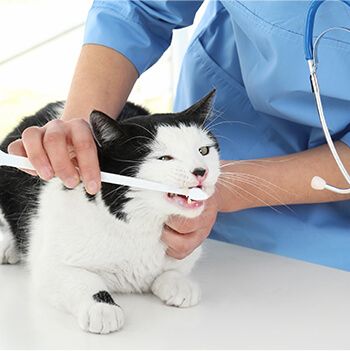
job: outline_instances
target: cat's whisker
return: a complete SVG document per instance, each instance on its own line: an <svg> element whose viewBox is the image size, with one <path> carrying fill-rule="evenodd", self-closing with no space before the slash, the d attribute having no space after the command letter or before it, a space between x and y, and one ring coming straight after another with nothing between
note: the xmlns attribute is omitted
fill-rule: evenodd
<svg viewBox="0 0 350 351"><path fill-rule="evenodd" d="M278 186L271 182L265 179L255 175L247 173L239 172L221 172L220 176L224 177L225 176L227 177L231 175L235 175L248 178L253 179L266 184L266 183L270 186L271 186L280 191L282 191L286 193L290 194L292 193L283 188Z"/></svg>
<svg viewBox="0 0 350 351"><path fill-rule="evenodd" d="M258 162L256 162L260 160L236 160L231 162L223 164L220 165L220 169L231 166L239 164L248 165L252 165L262 167L269 167L266 165L262 165Z"/></svg>
<svg viewBox="0 0 350 351"><path fill-rule="evenodd" d="M238 195L240 197L246 200L248 200L248 198L242 194L237 190L233 188L227 184L221 183L222 182L217 182L217 184L215 186L216 190L220 184L222 186L226 189L231 193L234 195ZM220 193L219 191L219 195L221 195Z"/></svg>
<svg viewBox="0 0 350 351"><path fill-rule="evenodd" d="M247 126L252 128L256 128L255 126L249 123L241 121L230 121L226 120L224 121L218 122L209 126L210 130L212 130L217 127L221 125L229 124L240 125Z"/></svg>
<svg viewBox="0 0 350 351"><path fill-rule="evenodd" d="M222 139L228 141L232 146L236 147L238 145L236 144L235 144L234 140L222 135L215 133L215 137L218 139Z"/></svg>
<svg viewBox="0 0 350 351"><path fill-rule="evenodd" d="M212 105L209 112L202 125L201 126L202 130L203 129L209 128L207 126L213 123L220 118L222 118L223 112L217 109L215 109L213 105Z"/></svg>
<svg viewBox="0 0 350 351"><path fill-rule="evenodd" d="M227 182L223 179L219 179L218 182L223 185L223 182L226 182L227 185L236 187L237 188L246 193L250 196L257 200L264 205L270 208L276 212L280 214L282 212L276 209L271 205L264 200L250 192L242 187L235 183Z"/></svg>
<svg viewBox="0 0 350 351"><path fill-rule="evenodd" d="M109 156L110 159L115 161L120 162L135 163L139 165L140 164L140 160L123 159L117 158L113 156Z"/></svg>
<svg viewBox="0 0 350 351"><path fill-rule="evenodd" d="M131 122L127 123L130 125L134 125L144 130L151 135L153 141L156 141L156 135L149 130L143 126L137 123L129 123Z"/></svg>
<svg viewBox="0 0 350 351"><path fill-rule="evenodd" d="M145 145L142 145L138 146L135 150L135 152L139 153L138 152L143 150L146 154L148 153L149 149L149 147Z"/></svg>
<svg viewBox="0 0 350 351"><path fill-rule="evenodd" d="M268 181L269 185L255 182L257 181L253 180L244 176L240 175L230 175L230 177L223 178L227 181L232 180L240 182L251 185L253 187L266 194L279 204L279 206L282 206L286 208L290 211L294 213L295 211L289 206L280 200L278 197L271 193L272 189L268 186L271 185L276 186ZM268 191L265 190L261 187L264 187L268 189ZM282 190L284 189L280 189L278 190ZM278 188L280 187L275 186Z"/></svg>
<svg viewBox="0 0 350 351"><path fill-rule="evenodd" d="M114 200L123 197L127 191L126 187L122 186L117 186L117 187L113 189L107 193L103 193L102 195L105 199L107 197L111 197L111 195L113 195L118 192L120 192L120 193L117 198L114 198Z"/></svg>
<svg viewBox="0 0 350 351"><path fill-rule="evenodd" d="M236 163L242 164L246 163L248 164L250 163L256 165L254 164L267 163L282 163L290 161L296 158L293 156L288 157L288 155L286 158L282 159L269 159L271 160L264 159L246 160L236 160L220 165L220 168L226 167L228 166L238 164Z"/></svg>
<svg viewBox="0 0 350 351"><path fill-rule="evenodd" d="M153 139L149 137L143 136L134 136L132 137L131 137L127 139L121 143L119 144L122 145L123 145L131 141L139 139L145 139L145 140L153 142Z"/></svg>
<svg viewBox="0 0 350 351"><path fill-rule="evenodd" d="M123 169L120 173L122 175L126 175L131 172L128 171L137 171L139 169L139 165L135 166L137 165L133 165L129 166Z"/></svg>
<svg viewBox="0 0 350 351"><path fill-rule="evenodd" d="M201 126L202 129L205 128L212 123L213 123L220 118L221 118L221 116L219 112L215 112L213 108L212 110L209 114L207 118L206 118L204 122Z"/></svg>
<svg viewBox="0 0 350 351"><path fill-rule="evenodd" d="M264 185L268 188L269 191L267 191L260 187L264 186L261 183L259 187L256 182L253 181L238 177L233 177L235 178L226 179L228 178L224 179L228 182L230 182L230 180L241 182L245 184L247 184L260 191L266 194L274 200L280 205L282 205L286 207L289 207L279 200L279 198L271 194L271 189L267 187L269 186Z"/></svg>
<svg viewBox="0 0 350 351"><path fill-rule="evenodd" d="M248 161L243 160L241 161L234 161L230 163L224 164L220 166L220 169L225 169L223 168L239 164L240 165L246 165L250 166L251 165L256 166L261 168L265 168L269 166L268 165L264 165L259 163L255 163L255 162L250 160Z"/></svg>

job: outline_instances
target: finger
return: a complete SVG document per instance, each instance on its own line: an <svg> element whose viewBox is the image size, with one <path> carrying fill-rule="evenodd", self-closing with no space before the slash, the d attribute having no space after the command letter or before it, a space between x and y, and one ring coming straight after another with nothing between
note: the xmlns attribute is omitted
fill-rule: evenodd
<svg viewBox="0 0 350 351"><path fill-rule="evenodd" d="M101 184L99 163L97 154L97 150L90 128L86 122L82 120L76 120L71 122L70 127L70 136L72 144L74 148L75 157L76 157L80 174L87 192L94 196L100 189Z"/></svg>
<svg viewBox="0 0 350 351"><path fill-rule="evenodd" d="M177 232L181 234L186 234L190 232L194 232L200 230L207 230L204 228L212 227L216 219L217 215L217 204L215 198L211 198L205 203L205 207L202 213L198 217L194 218L186 218L178 216L171 216L167 221L166 225Z"/></svg>
<svg viewBox="0 0 350 351"><path fill-rule="evenodd" d="M41 178L47 181L51 179L54 175L53 171L48 158L42 144L42 139L44 131L44 128L37 127L32 127L26 128L22 134L22 143L28 158L31 163L34 167Z"/></svg>
<svg viewBox="0 0 350 351"><path fill-rule="evenodd" d="M171 216L168 220L166 224L167 226L175 231L180 234L186 234L194 231L200 229L198 228L202 225L199 219L199 217L195 218L188 218L177 216Z"/></svg>
<svg viewBox="0 0 350 351"><path fill-rule="evenodd" d="M170 257L174 258L178 260L181 260L187 257L187 255L183 254L181 254L173 249L172 248L168 248L166 251L166 255Z"/></svg>
<svg viewBox="0 0 350 351"><path fill-rule="evenodd" d="M66 187L73 188L79 184L80 180L78 172L74 166L69 156L68 148L67 143L67 131L62 121L58 120L54 120L46 124L46 130L43 139L43 144L49 159L55 175L62 180Z"/></svg>
<svg viewBox="0 0 350 351"><path fill-rule="evenodd" d="M177 233L170 229L164 228L161 240L166 244L168 248L166 252L171 257L178 259L182 259L186 257L196 249L200 244L203 240L203 235L199 232L189 233L185 235Z"/></svg>
<svg viewBox="0 0 350 351"><path fill-rule="evenodd" d="M20 156L27 157L27 155L21 139L18 139L13 142L9 144L7 150L9 154L17 155ZM38 175L36 171L25 169L21 169L22 171L34 176L36 176Z"/></svg>
<svg viewBox="0 0 350 351"><path fill-rule="evenodd" d="M27 157L27 155L23 145L22 139L17 139L9 144L7 148L8 153L11 154L20 156Z"/></svg>

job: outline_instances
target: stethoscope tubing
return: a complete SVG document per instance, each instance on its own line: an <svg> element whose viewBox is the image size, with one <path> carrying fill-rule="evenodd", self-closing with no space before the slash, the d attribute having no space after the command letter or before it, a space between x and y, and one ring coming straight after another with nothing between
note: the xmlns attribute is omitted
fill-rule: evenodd
<svg viewBox="0 0 350 351"><path fill-rule="evenodd" d="M304 44L304 48L305 58L308 62L308 60L314 60L313 35L315 18L317 11L321 4L322 4L327 0L312 0L307 14L305 27ZM350 8L350 0L338 0L349 6Z"/></svg>
<svg viewBox="0 0 350 351"><path fill-rule="evenodd" d="M316 51L319 40L328 30L323 32L317 39L314 47L313 42L313 33L315 17L319 6L326 0L312 0L311 4L309 8L306 20L305 30L304 47L305 57L307 61L310 73L311 86L315 97L317 110L323 131L330 150L342 174L350 186L350 176L341 160L331 137L324 113L321 97L316 71L317 69L317 51ZM350 188L338 188L328 184L320 177L317 176L312 179L311 185L314 189L321 190L325 189L334 192L341 194L350 194ZM338 0L342 2L350 7L350 0ZM333 28L334 29L342 29L348 31L350 31L349 29L341 27Z"/></svg>

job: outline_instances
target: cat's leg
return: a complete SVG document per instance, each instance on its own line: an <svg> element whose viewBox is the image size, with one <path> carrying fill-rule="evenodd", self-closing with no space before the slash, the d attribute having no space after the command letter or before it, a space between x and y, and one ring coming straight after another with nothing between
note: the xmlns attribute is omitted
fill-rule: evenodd
<svg viewBox="0 0 350 351"><path fill-rule="evenodd" d="M20 257L16 248L15 240L9 227L5 220L1 218L2 216L0 218L0 264L13 264L17 263L20 259Z"/></svg>
<svg viewBox="0 0 350 351"><path fill-rule="evenodd" d="M124 323L124 314L122 309L114 301L101 277L92 272L79 268L61 265L53 265L49 268L33 270L33 277L35 285L39 292L45 294L45 298L51 303L57 307L63 308L75 316L78 320L79 325L82 329L93 333L106 334L120 329Z"/></svg>
<svg viewBox="0 0 350 351"><path fill-rule="evenodd" d="M196 305L200 300L201 293L198 285L180 272L172 270L164 272L155 279L152 285L151 290L153 294L159 297L162 301L168 305L172 306L181 307L190 307Z"/></svg>
<svg viewBox="0 0 350 351"><path fill-rule="evenodd" d="M178 307L190 307L199 303L201 296L201 291L199 285L190 279L187 275L189 274L200 255L202 249L198 248L189 256L182 260L178 260L168 257L166 259L166 263L164 267L164 272L155 279L151 287L152 293L160 298L165 304Z"/></svg>

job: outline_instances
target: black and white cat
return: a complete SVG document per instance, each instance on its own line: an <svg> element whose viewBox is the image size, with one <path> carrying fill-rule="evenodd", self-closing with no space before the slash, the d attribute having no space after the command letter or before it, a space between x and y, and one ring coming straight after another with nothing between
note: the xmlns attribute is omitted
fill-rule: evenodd
<svg viewBox="0 0 350 351"><path fill-rule="evenodd" d="M200 215L205 204L201 201L187 201L186 197L103 183L101 191L95 196L88 195L82 185L67 190L57 178L46 182L10 167L0 167L0 263L16 263L21 257L30 268L32 280L36 289L55 306L65 309L76 316L82 329L95 333L108 333L120 329L125 321L123 311L114 301L110 293L132 293L152 292L168 305L187 307L197 304L200 298L200 288L187 277L200 255L201 249L197 249L183 260L176 260L166 255L166 245L160 241L163 225L171 214L191 218ZM210 113L214 91L182 113L162 114L153 114L128 102L116 121L95 110L90 117L90 123L98 145L100 166L103 171L121 174L188 188L200 186L207 194L212 195L219 175L219 162L218 145L214 136L202 126ZM1 145L1 150L6 151L9 143L20 137L23 130L29 126L46 124L47 120L59 118L63 108L63 103L50 104L33 116L25 118L13 132L8 135Z"/></svg>

